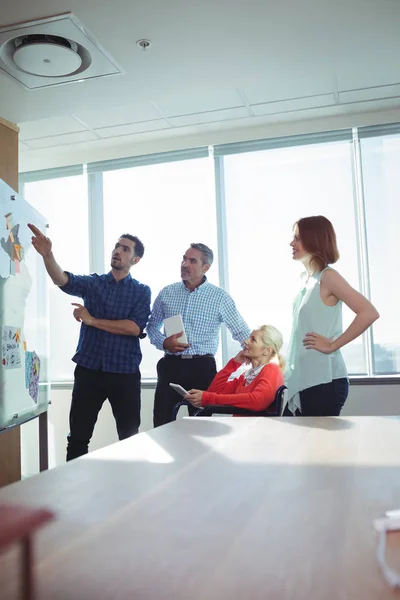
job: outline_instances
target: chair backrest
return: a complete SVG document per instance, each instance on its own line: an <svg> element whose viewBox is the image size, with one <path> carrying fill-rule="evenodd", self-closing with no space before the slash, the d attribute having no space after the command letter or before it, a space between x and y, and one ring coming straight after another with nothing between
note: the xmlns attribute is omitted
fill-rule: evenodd
<svg viewBox="0 0 400 600"><path fill-rule="evenodd" d="M278 388L278 389L275 395L274 401L267 407L266 412L269 416L281 416L282 410L282 406L284 394L285 389L286 391L286 387L287 386L283 385Z"/></svg>
<svg viewBox="0 0 400 600"><path fill-rule="evenodd" d="M183 406L191 406L191 403L187 400L182 400L178 402L177 402L173 408L172 415L172 420L175 421L180 408Z"/></svg>

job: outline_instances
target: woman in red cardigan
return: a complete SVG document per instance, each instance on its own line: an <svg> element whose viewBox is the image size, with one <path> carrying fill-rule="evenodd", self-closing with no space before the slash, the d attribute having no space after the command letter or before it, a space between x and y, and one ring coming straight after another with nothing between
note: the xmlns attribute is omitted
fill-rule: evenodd
<svg viewBox="0 0 400 600"><path fill-rule="evenodd" d="M244 349L231 359L223 369L217 373L207 391L203 391L196 389L191 389L185 398L197 407L209 405L231 405L256 411L263 411L273 402L277 390L284 382L282 371L284 367L284 362L280 353L283 343L282 335L276 328L270 325L264 325L253 331L244 344ZM227 380L243 363L251 364L251 368L233 380ZM270 361L277 358L278 364Z"/></svg>

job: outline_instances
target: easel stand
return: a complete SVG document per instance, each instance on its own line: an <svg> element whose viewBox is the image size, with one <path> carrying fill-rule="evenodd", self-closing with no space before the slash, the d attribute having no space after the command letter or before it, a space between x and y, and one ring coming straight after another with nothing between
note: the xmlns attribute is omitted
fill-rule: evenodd
<svg viewBox="0 0 400 600"><path fill-rule="evenodd" d="M39 436L39 466L40 472L48 469L48 413L45 411L40 414L36 415L20 424L15 426L0 430L0 487L12 483L21 479L21 462L20 439L20 425L38 418ZM18 439L18 453L13 444Z"/></svg>

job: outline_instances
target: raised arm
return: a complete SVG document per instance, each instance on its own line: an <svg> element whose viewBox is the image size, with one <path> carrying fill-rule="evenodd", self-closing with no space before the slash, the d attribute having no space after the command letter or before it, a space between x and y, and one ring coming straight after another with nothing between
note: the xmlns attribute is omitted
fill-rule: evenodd
<svg viewBox="0 0 400 600"><path fill-rule="evenodd" d="M237 388L238 384L238 378L233 379L229 381L229 378L234 372L238 370L243 363L243 361L237 361L233 357L215 376L210 385L206 390L210 392L221 393L228 393L226 394L234 393Z"/></svg>
<svg viewBox="0 0 400 600"><path fill-rule="evenodd" d="M141 334L141 330L136 323L131 320L127 319L116 320L98 319L92 316L89 312L86 307L78 303L72 303L72 306L78 307L73 310L73 316L78 322L82 322L87 326L96 328L111 334L118 335L138 336Z"/></svg>
<svg viewBox="0 0 400 600"><path fill-rule="evenodd" d="M232 335L233 339L242 344L250 336L250 329L237 309L234 301L227 293L222 303L220 313L221 322L225 323Z"/></svg>
<svg viewBox="0 0 400 600"><path fill-rule="evenodd" d="M330 340L314 332L309 332L304 339L304 346L309 349L314 349L327 354L337 351L344 346L358 337L379 318L379 313L370 301L349 285L349 283L336 271L332 269L328 269L322 274L321 282L327 295L342 301L353 311L356 315L349 327L335 340Z"/></svg>
<svg viewBox="0 0 400 600"><path fill-rule="evenodd" d="M72 303L72 305L78 307L73 310L73 315L78 322L82 322L89 327L93 327L112 334L134 336L139 337L142 333L146 325L150 312L151 292L149 286L143 286L140 292L139 297L135 299L135 303L127 319L112 320L95 318L89 312L86 307L78 303Z"/></svg>
<svg viewBox="0 0 400 600"><path fill-rule="evenodd" d="M28 224L28 226L34 235L32 237L32 244L35 249L43 258L45 267L51 279L57 286L62 287L66 285L69 279L68 276L57 263L52 252L52 243L50 239L42 234L42 233L34 224Z"/></svg>

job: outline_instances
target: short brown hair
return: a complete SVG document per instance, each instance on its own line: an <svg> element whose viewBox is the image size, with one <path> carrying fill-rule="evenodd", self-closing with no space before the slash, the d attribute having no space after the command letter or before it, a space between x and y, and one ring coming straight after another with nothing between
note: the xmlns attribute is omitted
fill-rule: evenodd
<svg viewBox="0 0 400 600"><path fill-rule="evenodd" d="M311 265L317 268L318 271L322 271L327 265L332 264L338 261L340 255L338 250L335 231L331 222L325 216L311 216L299 220L296 224L298 229L300 240L304 249L312 255Z"/></svg>

